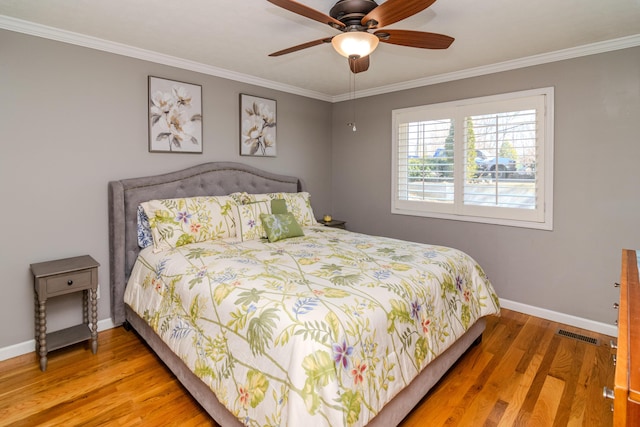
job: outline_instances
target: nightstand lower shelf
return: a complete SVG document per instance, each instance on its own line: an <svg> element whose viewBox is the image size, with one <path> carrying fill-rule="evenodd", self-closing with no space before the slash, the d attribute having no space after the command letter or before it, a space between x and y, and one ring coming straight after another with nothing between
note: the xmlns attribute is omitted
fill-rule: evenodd
<svg viewBox="0 0 640 427"><path fill-rule="evenodd" d="M88 324L81 324L46 334L47 351L51 351L55 350L84 341L91 339L91 330Z"/></svg>

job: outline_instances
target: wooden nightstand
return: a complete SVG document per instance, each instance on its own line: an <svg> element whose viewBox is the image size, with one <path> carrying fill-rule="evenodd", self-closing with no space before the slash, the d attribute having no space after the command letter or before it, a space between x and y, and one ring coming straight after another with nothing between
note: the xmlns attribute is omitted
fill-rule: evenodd
<svg viewBox="0 0 640 427"><path fill-rule="evenodd" d="M323 225L329 227L344 229L346 229L346 221L344 221L333 219L330 221L325 221L322 219L318 219L318 222Z"/></svg>
<svg viewBox="0 0 640 427"><path fill-rule="evenodd" d="M100 264L89 255L31 264L31 270L34 277L35 305L35 331L36 351L40 357L40 367L43 372L47 367L47 352L90 339L93 354L97 353L97 302L98 268ZM83 291L83 324L50 333L46 333L46 302L48 298L59 296L80 291Z"/></svg>

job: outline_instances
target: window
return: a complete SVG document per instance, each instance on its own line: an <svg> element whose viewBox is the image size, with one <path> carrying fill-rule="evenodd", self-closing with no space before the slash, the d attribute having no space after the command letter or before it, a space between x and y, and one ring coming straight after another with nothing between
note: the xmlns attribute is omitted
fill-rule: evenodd
<svg viewBox="0 0 640 427"><path fill-rule="evenodd" d="M553 88L540 89L396 110L392 111L393 134L392 213L414 215L552 230L553 128Z"/></svg>

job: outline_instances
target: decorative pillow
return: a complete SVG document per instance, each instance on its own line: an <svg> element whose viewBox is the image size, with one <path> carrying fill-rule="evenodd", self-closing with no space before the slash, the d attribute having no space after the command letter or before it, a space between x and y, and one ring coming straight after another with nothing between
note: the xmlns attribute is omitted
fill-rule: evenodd
<svg viewBox="0 0 640 427"><path fill-rule="evenodd" d="M283 239L305 235L296 220L293 214L289 213L284 214L261 214L260 217L269 242L275 242Z"/></svg>
<svg viewBox="0 0 640 427"><path fill-rule="evenodd" d="M284 199L272 199L271 202L271 213L276 214L283 214L288 213L286 202Z"/></svg>
<svg viewBox="0 0 640 427"><path fill-rule="evenodd" d="M300 226L316 225L317 223L311 205L309 192L299 192L297 193L270 193L258 194L234 193L235 200L249 200L250 202L265 201L270 201L276 199L284 199L287 207L287 211L293 214ZM247 203L246 201L242 203Z"/></svg>
<svg viewBox="0 0 640 427"><path fill-rule="evenodd" d="M142 206L138 204L137 211L137 238L139 247L143 249L153 244L153 240L149 220Z"/></svg>
<svg viewBox="0 0 640 427"><path fill-rule="evenodd" d="M271 206L269 201L260 201L239 205L235 205L233 209L234 213L234 217L237 229L237 236L240 237L241 241L253 240L267 237L260 218L261 214L271 214Z"/></svg>
<svg viewBox="0 0 640 427"><path fill-rule="evenodd" d="M186 244L236 236L236 231L232 208L237 205L233 198L226 196L205 196L189 198L154 200L141 204L149 220L155 250L161 250L178 247Z"/></svg>

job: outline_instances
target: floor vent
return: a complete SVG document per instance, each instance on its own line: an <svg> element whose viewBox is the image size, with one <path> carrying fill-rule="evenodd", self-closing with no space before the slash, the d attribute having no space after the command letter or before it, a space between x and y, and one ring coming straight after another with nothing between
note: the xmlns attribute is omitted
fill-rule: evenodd
<svg viewBox="0 0 640 427"><path fill-rule="evenodd" d="M561 329L559 329L557 333L559 335L585 342L590 344L597 345L598 345L598 340L594 338L579 334L574 333Z"/></svg>

